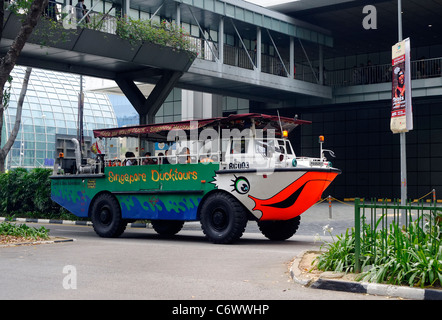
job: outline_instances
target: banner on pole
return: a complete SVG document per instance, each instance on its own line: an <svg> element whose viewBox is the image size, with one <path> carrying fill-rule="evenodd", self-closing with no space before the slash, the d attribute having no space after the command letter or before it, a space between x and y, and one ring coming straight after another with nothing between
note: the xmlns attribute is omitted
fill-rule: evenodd
<svg viewBox="0 0 442 320"><path fill-rule="evenodd" d="M411 92L411 77L410 75L411 71L410 64L410 40L408 38L396 44L392 48L392 102L391 121L390 126L393 133L407 132L413 129L412 101Z"/></svg>

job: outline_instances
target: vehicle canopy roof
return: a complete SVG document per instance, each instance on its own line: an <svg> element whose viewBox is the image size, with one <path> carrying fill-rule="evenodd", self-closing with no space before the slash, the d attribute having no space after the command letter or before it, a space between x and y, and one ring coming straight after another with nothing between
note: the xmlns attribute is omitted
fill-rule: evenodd
<svg viewBox="0 0 442 320"><path fill-rule="evenodd" d="M291 131L300 124L309 124L312 122L293 118L283 117L254 113L246 114L233 114L226 117L220 117L198 120L191 120L154 124L131 126L115 128L93 130L95 138L133 137L139 137L147 140L160 141L166 141L169 132L175 130L183 130L187 132L191 130L202 130L206 128L223 129L232 129L236 128L242 130L251 127L253 120L255 124L255 128L265 131L269 129L274 129L278 134L281 130Z"/></svg>

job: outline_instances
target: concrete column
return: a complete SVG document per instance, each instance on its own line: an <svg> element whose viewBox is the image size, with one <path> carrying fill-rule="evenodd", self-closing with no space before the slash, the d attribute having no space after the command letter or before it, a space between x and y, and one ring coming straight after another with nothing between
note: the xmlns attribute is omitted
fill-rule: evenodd
<svg viewBox="0 0 442 320"><path fill-rule="evenodd" d="M130 0L121 0L123 1L122 6L123 16L129 17L130 5Z"/></svg>
<svg viewBox="0 0 442 320"><path fill-rule="evenodd" d="M181 10L180 3L177 3L176 12L176 22L177 26L181 26Z"/></svg>
<svg viewBox="0 0 442 320"><path fill-rule="evenodd" d="M259 73L262 69L262 59L261 52L262 52L261 48L262 42L262 35L261 28L257 27L256 47L256 67Z"/></svg>
<svg viewBox="0 0 442 320"><path fill-rule="evenodd" d="M221 17L220 20L219 24L218 37L218 59L219 57L218 63L223 64L224 62L224 17Z"/></svg>
<svg viewBox="0 0 442 320"><path fill-rule="evenodd" d="M293 79L295 78L295 52L294 41L294 37L290 37L290 59L289 68L290 78Z"/></svg>
<svg viewBox="0 0 442 320"><path fill-rule="evenodd" d="M324 67L323 50L323 46L321 45L319 45L319 84L323 85L324 83Z"/></svg>
<svg viewBox="0 0 442 320"><path fill-rule="evenodd" d="M213 94L198 92L186 90L182 90L182 120L196 120L208 118L217 117L222 115L222 103L223 101L221 96Z"/></svg>

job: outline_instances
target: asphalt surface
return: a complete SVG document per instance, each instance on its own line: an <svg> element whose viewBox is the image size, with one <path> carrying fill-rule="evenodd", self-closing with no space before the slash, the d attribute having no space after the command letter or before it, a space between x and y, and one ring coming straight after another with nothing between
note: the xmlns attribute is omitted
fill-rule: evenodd
<svg viewBox="0 0 442 320"><path fill-rule="evenodd" d="M265 288L263 299L300 299L369 299L377 297L389 297L419 300L442 299L440 290L426 290L391 286L373 285L324 277L311 282L306 280L297 267L304 254L312 250L318 250L324 241L331 241L333 236L345 233L347 229L354 226L354 208L352 204L333 201L331 208L326 202L315 205L303 214L298 232L290 240L275 243L267 240L261 235L256 223L249 222L244 237L239 241L239 245L225 246L213 245L204 238L199 222L186 223L175 240L162 242L150 227L144 228L129 227L120 239L103 239L96 236L90 227L69 229L62 226L49 225L53 235L62 237L67 235L79 239L70 249L54 246L41 247L39 256L27 248L0 252L0 270L3 275L0 299L30 298L28 291L40 293L39 299L54 299L53 291L60 290L60 279L55 289L47 286L47 282L32 281L31 273L38 272L37 278L55 282L47 273L56 265L58 269L72 259L72 264L86 268L81 274L86 274L96 286L81 290L82 295L68 295L65 289L55 299L95 299L100 296L112 299L139 298L154 299L226 299L225 292L231 291L231 299L256 299L255 292L248 287ZM137 282L132 285L135 291L116 294L112 293L119 286L124 287L128 285L115 280L116 272L127 267L140 277L140 281L154 283L157 294L151 295L141 288L135 289ZM296 292L282 280L272 280L270 284L264 279L273 278L279 273L285 274L276 261L289 261L292 258L293 263L290 269L290 277L297 286ZM140 259L140 266L152 263L150 256L158 260L154 265L151 273L143 274L129 261L138 250L148 254ZM23 280L20 276L4 277L14 271L28 275L25 282L18 284L17 280ZM197 261L208 268L203 274L192 274L192 270L199 268ZM206 286L201 287L200 283L207 282L216 287L223 288L208 292ZM170 259L170 251L177 259L172 267L163 267ZM104 293L96 289L109 284L109 279L113 279L111 287ZM130 275L118 276L130 283ZM102 272L98 266L99 262L104 262ZM156 241L136 241L145 238ZM193 294L189 293L189 286L194 289ZM121 265L117 267L113 264L114 260ZM323 230L326 225L331 234ZM98 264L90 262L96 258ZM157 277L159 273L165 278ZM263 279L261 274L267 274ZM198 250L195 246L202 246ZM201 250L201 254L194 255Z"/></svg>

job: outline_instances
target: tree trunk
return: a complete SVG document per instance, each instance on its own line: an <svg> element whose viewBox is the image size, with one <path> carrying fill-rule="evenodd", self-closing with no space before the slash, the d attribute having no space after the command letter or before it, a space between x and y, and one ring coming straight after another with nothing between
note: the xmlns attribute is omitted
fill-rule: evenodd
<svg viewBox="0 0 442 320"><path fill-rule="evenodd" d="M6 54L0 58L0 144L2 140L2 133L4 117L3 93L5 84L12 70L16 64L18 58L23 48L40 18L44 9L48 5L48 0L34 0L31 5L25 18L22 23L20 30ZM7 147L9 144L9 138L4 147L0 149L0 173L5 172L5 159L11 147ZM1 24L0 31L0 40L3 32L3 18L4 12L3 10L5 2L4 0L0 0L0 5L2 9L0 9ZM20 112L20 118L21 116L21 110Z"/></svg>
<svg viewBox="0 0 442 320"><path fill-rule="evenodd" d="M15 141L20 127L22 111L24 99L26 95L27 90L30 76L32 69L31 67L27 67L23 81L22 87L17 105L16 120L12 131L7 141L3 147L0 152L0 173L5 172L5 161L6 157Z"/></svg>

